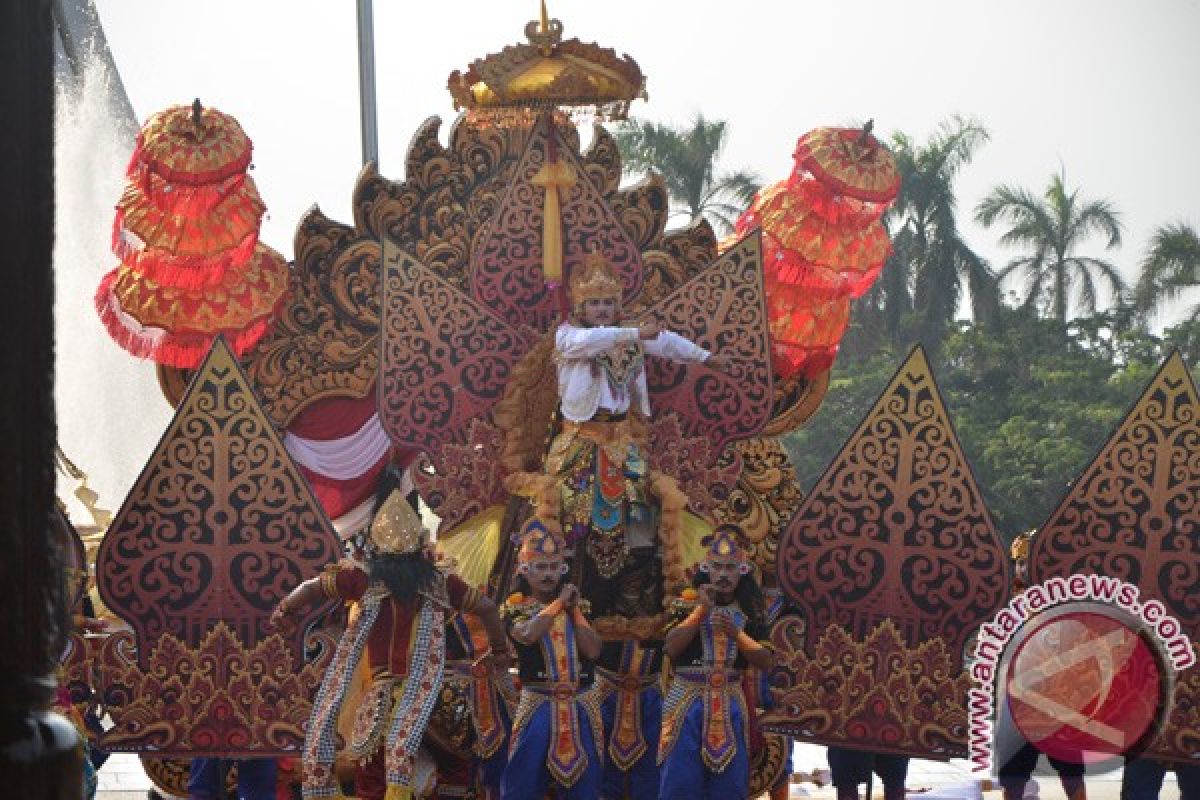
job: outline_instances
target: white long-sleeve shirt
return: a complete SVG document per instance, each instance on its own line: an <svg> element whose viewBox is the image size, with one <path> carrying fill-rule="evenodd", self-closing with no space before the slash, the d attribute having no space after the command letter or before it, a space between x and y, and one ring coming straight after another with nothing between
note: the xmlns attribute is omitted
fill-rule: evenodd
<svg viewBox="0 0 1200 800"><path fill-rule="evenodd" d="M710 352L676 333L662 331L654 339L641 341L636 327L599 327L585 328L563 323L556 332L557 371L562 414L565 419L577 422L589 421L600 408L618 414L627 412L632 404L646 417L650 416L648 390L644 368L639 367L624 385L614 385L596 359L614 348L640 343L646 354L683 362L703 362L710 356Z"/></svg>

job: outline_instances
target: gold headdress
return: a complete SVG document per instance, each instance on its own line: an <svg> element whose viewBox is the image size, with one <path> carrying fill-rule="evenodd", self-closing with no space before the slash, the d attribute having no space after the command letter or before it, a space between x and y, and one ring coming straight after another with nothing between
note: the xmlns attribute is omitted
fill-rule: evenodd
<svg viewBox="0 0 1200 800"><path fill-rule="evenodd" d="M741 543L744 534L739 527L731 524L718 526L707 540L708 547L704 563L717 559L735 560L740 565L742 574L749 573L749 555Z"/></svg>
<svg viewBox="0 0 1200 800"><path fill-rule="evenodd" d="M388 497L377 512L370 526L370 540L377 552L387 554L406 554L419 551L425 545L426 531L418 515L399 490L395 490Z"/></svg>
<svg viewBox="0 0 1200 800"><path fill-rule="evenodd" d="M1011 557L1014 561L1028 558L1029 553L1035 531L1030 531L1024 533L1018 534L1011 543L1010 552Z"/></svg>
<svg viewBox="0 0 1200 800"><path fill-rule="evenodd" d="M521 545L518 555L518 563L527 564L532 561L547 558L564 557L565 544L560 538L550 531L546 525L541 520L534 518L525 525L521 533Z"/></svg>
<svg viewBox="0 0 1200 800"><path fill-rule="evenodd" d="M597 251L592 251L585 258L582 264L573 271L570 277L569 286L572 304L576 307L581 307L586 300L611 298L619 300L622 293L622 285L603 255Z"/></svg>

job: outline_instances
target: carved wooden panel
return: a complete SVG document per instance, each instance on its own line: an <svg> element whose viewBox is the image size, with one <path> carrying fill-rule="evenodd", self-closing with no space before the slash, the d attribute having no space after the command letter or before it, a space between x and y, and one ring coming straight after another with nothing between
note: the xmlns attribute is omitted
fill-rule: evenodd
<svg viewBox="0 0 1200 800"><path fill-rule="evenodd" d="M283 428L313 400L331 397L362 397L374 384L379 365L379 318L382 299L380 240L390 240L456 288L468 292L472 247L481 247L488 227L506 196L530 138L529 129L471 126L460 117L450 129L448 145L438 140L442 121L432 116L416 132L406 154L403 181L389 180L368 164L359 175L352 198L354 225L338 224L313 207L298 224L289 300L275 328L247 358L247 369L271 418ZM663 234L668 212L659 180L620 190L621 163L614 139L602 126L594 126L591 145L580 154L578 131L566 120L555 121L560 148L580 169L579 195L588 194L588 208L595 209L597 194L646 260L655 285L647 296L656 298L709 264L716 255L715 239L706 224ZM571 211L580 231L595 222L592 211ZM540 231L531 218L519 224Z"/></svg>
<svg viewBox="0 0 1200 800"><path fill-rule="evenodd" d="M388 241L385 245L383 347L379 402L381 420L386 431L397 444L433 454L445 444L464 442L470 422L487 415L500 398L516 364L530 346L532 337L510 325L468 295L460 291Z"/></svg>
<svg viewBox="0 0 1200 800"><path fill-rule="evenodd" d="M968 719L966 700L972 681L959 665L961 654L948 651L941 637L914 646L908 643L891 620L885 619L859 639L837 625L829 625L815 642L809 643L803 617L790 615L782 617L772 628L771 641L780 657L770 676L776 705L762 720L763 727L805 741L927 758L965 757Z"/></svg>
<svg viewBox="0 0 1200 800"><path fill-rule="evenodd" d="M1200 395L1178 351L1168 358L1119 426L1078 479L1033 540L1029 558L1031 579L1038 584L1052 577L1078 573L1110 575L1139 587L1142 602L1154 598L1160 600L1196 646L1200 648L1200 501ZM1174 704L1162 734L1150 749L1151 756L1170 759L1200 758L1200 667L1193 667L1177 677Z"/></svg>
<svg viewBox="0 0 1200 800"><path fill-rule="evenodd" d="M770 366L768 329L763 290L760 239L752 235L724 254L716 262L646 311L666 328L684 336L711 351L727 356L733 364L727 373L699 365L677 363L655 358L647 358L647 375L652 397L652 409L656 418L673 413L679 417L682 437L704 439L710 446L711 467L727 443L755 437L770 419L773 401L773 380Z"/></svg>
<svg viewBox="0 0 1200 800"><path fill-rule="evenodd" d="M562 319L561 295L547 287L542 272L545 189L534 184L534 178L549 160L550 137L558 135L540 124L530 138L518 167L501 204L471 254L471 281L473 297L513 325L526 325L542 332ZM592 182L584 178L581 164L571 151L555 141L558 160L572 168L578 178L570 188L560 192L564 279L576 269L590 250L597 249L604 254L623 285L626 304L640 293L643 281L641 252Z"/></svg>
<svg viewBox="0 0 1200 800"><path fill-rule="evenodd" d="M116 725L104 738L107 749L156 749L163 753L272 753L302 740L308 693L320 676L320 665L305 664L304 627L320 610L311 610L296 632L286 638L268 628L269 613L288 590L339 556L338 538L251 389L248 380L222 338L217 340L189 387L173 419L104 538L97 555L97 579L104 604L132 626L132 632L108 638L101 690Z"/></svg>
<svg viewBox="0 0 1200 800"><path fill-rule="evenodd" d="M810 731L804 736L826 743L844 743L919 756L965 753L966 683L957 684L968 636L1006 602L1010 591L1006 554L954 432L923 351L915 349L797 511L780 544L777 574L780 584L806 623L802 635L788 634L785 661L797 669L831 664L830 659L855 650L865 667L862 676L850 669L851 661L840 661L846 675L820 688L821 706L811 706L814 688L799 680L782 683L783 706L805 716L780 728ZM854 696L892 679L869 671L894 672L891 664L923 663L937 693L955 693L936 702L948 705L936 730L921 732L916 723L926 718L925 699L917 689L892 699L886 707L857 709ZM825 714L841 720L815 727L810 717ZM897 651L897 660L871 643ZM962 727L947 720L961 716Z"/></svg>

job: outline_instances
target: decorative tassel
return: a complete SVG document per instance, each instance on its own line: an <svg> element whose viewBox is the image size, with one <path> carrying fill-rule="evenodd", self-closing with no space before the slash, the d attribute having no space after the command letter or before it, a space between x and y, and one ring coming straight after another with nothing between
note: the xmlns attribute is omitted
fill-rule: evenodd
<svg viewBox="0 0 1200 800"><path fill-rule="evenodd" d="M561 283L563 275L563 233L559 189L570 189L576 183L576 176L569 164L558 160L556 134L548 118L546 124L551 127L548 142L547 161L531 181L533 185L543 187L545 191L543 218L543 279L552 289Z"/></svg>

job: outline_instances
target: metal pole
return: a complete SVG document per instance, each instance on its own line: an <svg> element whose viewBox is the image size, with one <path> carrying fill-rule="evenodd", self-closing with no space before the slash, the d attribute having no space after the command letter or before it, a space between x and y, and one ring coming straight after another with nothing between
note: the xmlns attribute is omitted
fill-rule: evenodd
<svg viewBox="0 0 1200 800"><path fill-rule="evenodd" d="M378 165L378 146L376 104L376 92L373 26L373 7L372 0L357 0L358 53L359 67L360 110L363 165L372 160Z"/></svg>

